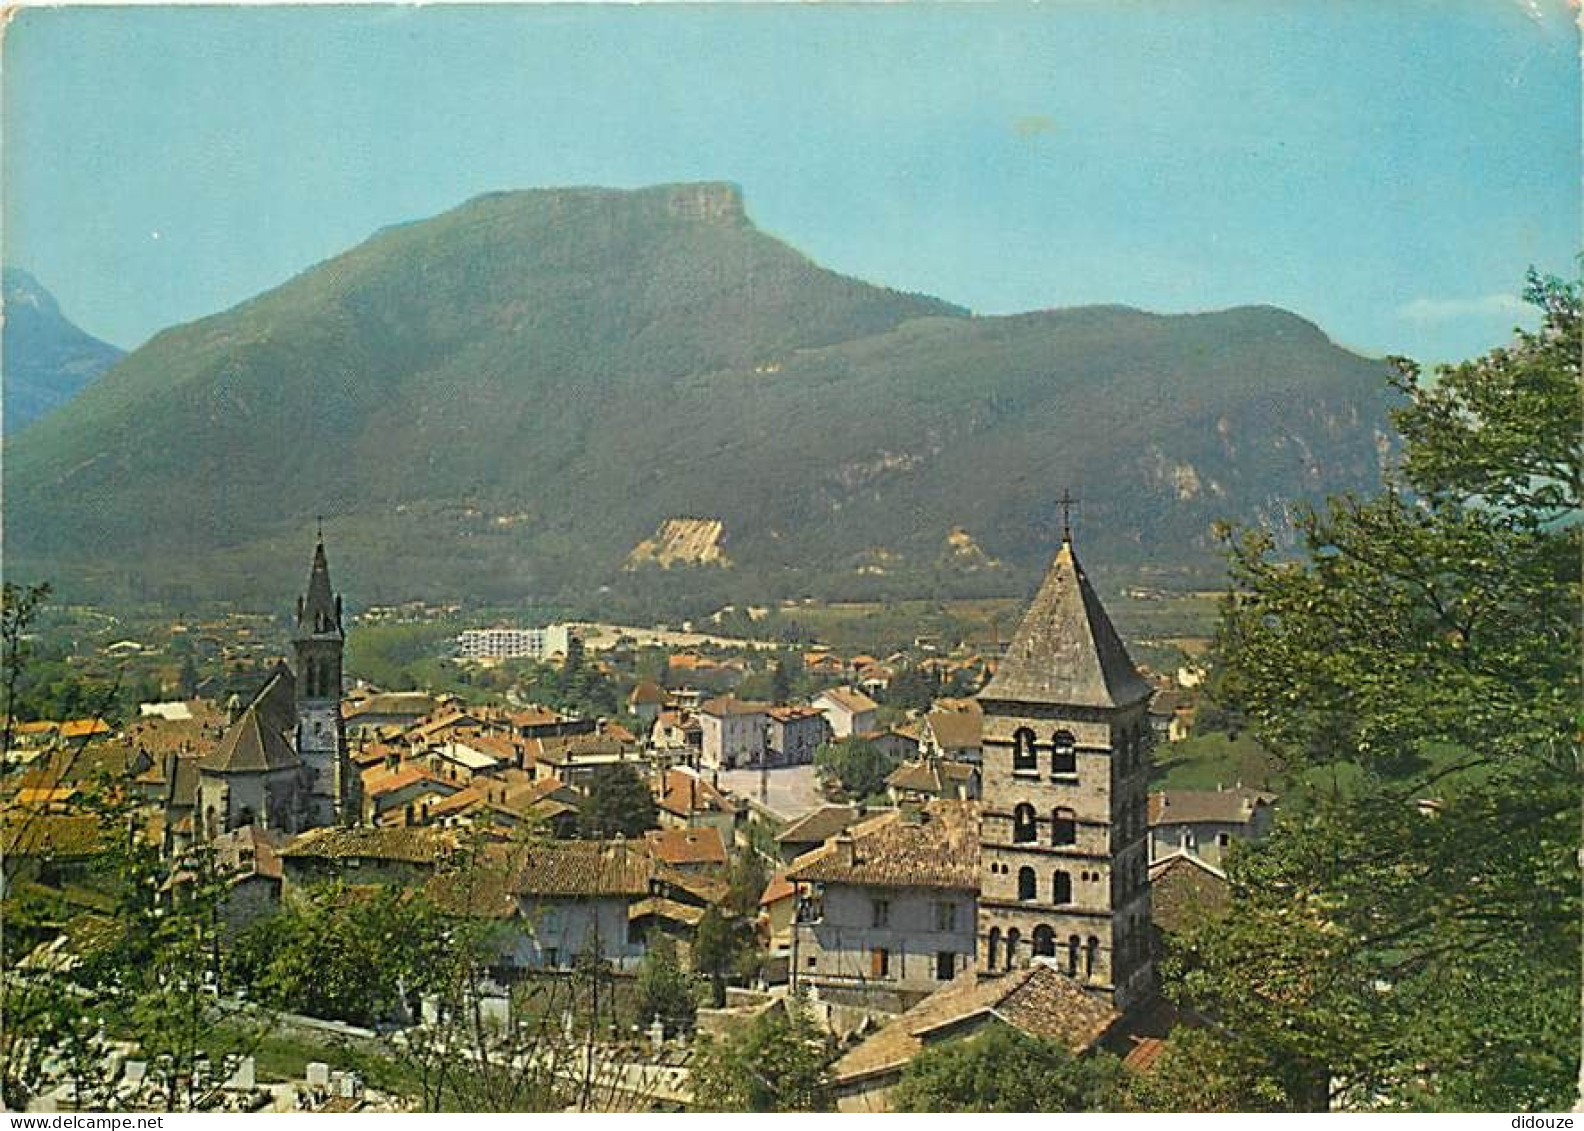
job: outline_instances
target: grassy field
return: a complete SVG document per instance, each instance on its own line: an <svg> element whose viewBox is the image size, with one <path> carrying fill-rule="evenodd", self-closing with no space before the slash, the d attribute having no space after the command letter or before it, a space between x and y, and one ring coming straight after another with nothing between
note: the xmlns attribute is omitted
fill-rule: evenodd
<svg viewBox="0 0 1584 1131"><path fill-rule="evenodd" d="M1026 597L821 603L781 608L780 615L806 628L819 640L839 650L862 650L881 655L910 644L918 637L933 637L944 651L961 644L990 648L1011 638L1027 604ZM1114 593L1105 597L1106 608L1130 647L1138 653L1164 652L1176 657L1201 655L1213 635L1218 615L1217 595L1194 592L1143 598Z"/></svg>
<svg viewBox="0 0 1584 1131"><path fill-rule="evenodd" d="M1247 787L1280 791L1284 785L1280 768L1267 751L1245 733L1232 740L1225 734L1215 733L1191 738L1178 743L1164 744L1156 748L1152 787L1157 789L1188 790L1230 788L1240 784Z"/></svg>

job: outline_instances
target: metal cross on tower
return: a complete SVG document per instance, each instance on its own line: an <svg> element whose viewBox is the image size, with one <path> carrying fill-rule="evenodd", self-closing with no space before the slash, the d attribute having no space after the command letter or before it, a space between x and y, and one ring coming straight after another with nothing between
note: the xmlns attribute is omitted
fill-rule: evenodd
<svg viewBox="0 0 1584 1131"><path fill-rule="evenodd" d="M1070 491L1064 489L1063 494L1057 501L1062 510L1062 520L1063 542L1071 542L1071 512L1073 508L1079 505L1080 500L1071 496Z"/></svg>

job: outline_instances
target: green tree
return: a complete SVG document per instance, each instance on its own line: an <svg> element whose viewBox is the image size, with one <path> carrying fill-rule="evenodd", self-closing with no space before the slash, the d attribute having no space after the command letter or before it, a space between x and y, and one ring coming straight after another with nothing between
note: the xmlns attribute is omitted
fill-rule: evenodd
<svg viewBox="0 0 1584 1131"><path fill-rule="evenodd" d="M899 670L884 692L884 700L887 705L907 710L927 710L941 691L940 680L934 675L912 665Z"/></svg>
<svg viewBox="0 0 1584 1131"><path fill-rule="evenodd" d="M717 1009L725 1005L727 982L735 973L746 944L739 924L735 918L722 914L719 908L713 906L707 909L696 930L692 953L692 958L695 971L710 978L713 1004Z"/></svg>
<svg viewBox="0 0 1584 1131"><path fill-rule="evenodd" d="M857 799L871 797L884 791L886 778L898 766L898 761L872 742L859 738L849 738L824 744L815 753L815 764L835 777L849 797Z"/></svg>
<svg viewBox="0 0 1584 1131"><path fill-rule="evenodd" d="M771 690L773 702L777 705L785 705L791 697L792 677L787 664L785 660L776 660L773 665Z"/></svg>
<svg viewBox="0 0 1584 1131"><path fill-rule="evenodd" d="M1266 530L1230 535L1233 588L1220 626L1220 697L1282 761L1295 788L1270 839L1229 864L1234 906L1225 925L1190 936L1167 968L1179 997L1221 1019L1238 1056L1258 1057L1291 1105L1520 1110L1568 1107L1575 1099L1579 1022L1579 634L1581 527L1580 301L1577 286L1531 278L1529 297L1543 310L1543 326L1482 358L1443 370L1428 384L1411 362L1399 361L1401 468L1377 497L1336 499L1295 516L1303 558L1284 559Z"/></svg>
<svg viewBox="0 0 1584 1131"><path fill-rule="evenodd" d="M1163 1051L1147 1071L1125 1075L1120 1108L1159 1112L1263 1112L1288 1110L1290 1105L1284 1083L1270 1075L1271 1061L1245 1042L1230 1040L1210 1029L1180 1026L1171 1033Z"/></svg>
<svg viewBox="0 0 1584 1131"><path fill-rule="evenodd" d="M658 808L653 794L636 769L624 762L598 767L591 777L587 798L580 813L580 825L585 836L598 838L620 835L631 838L658 827Z"/></svg>
<svg viewBox="0 0 1584 1131"><path fill-rule="evenodd" d="M703 1038L693 1060L691 1077L696 1105L704 1110L754 1112L830 1110L829 1069L836 1051L828 1035L821 1031L802 999L794 998L787 1001L785 1011L772 1010L724 1038Z"/></svg>
<svg viewBox="0 0 1584 1131"><path fill-rule="evenodd" d="M351 889L328 883L255 925L240 940L232 964L234 973L248 982L254 996L280 1009L366 1025L401 1017L408 1004L406 995L422 987L446 947L445 924L419 892L395 888Z"/></svg>
<svg viewBox="0 0 1584 1131"><path fill-rule="evenodd" d="M1002 1023L993 1023L987 1030L970 1037L927 1047L907 1065L890 1099L894 1109L903 1112L1091 1112L1116 1109L1122 1066L1114 1057L1099 1052L1079 1059L1057 1042L1035 1038Z"/></svg>
<svg viewBox="0 0 1584 1131"><path fill-rule="evenodd" d="M675 945L667 936L657 936L650 942L636 976L635 1019L642 1027L658 1016L669 1036L692 1028L697 1007L694 981L679 963Z"/></svg>

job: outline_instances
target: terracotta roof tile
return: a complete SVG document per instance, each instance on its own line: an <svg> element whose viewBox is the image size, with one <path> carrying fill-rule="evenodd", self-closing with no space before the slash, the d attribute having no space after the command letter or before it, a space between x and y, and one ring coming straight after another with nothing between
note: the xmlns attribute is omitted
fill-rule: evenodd
<svg viewBox="0 0 1584 1131"><path fill-rule="evenodd" d="M432 828L392 826L376 828L357 827L353 828L329 827L312 830L289 842L278 854L285 860L321 859L326 860L367 859L411 863L435 863L455 851L458 841L451 832Z"/></svg>
<svg viewBox="0 0 1584 1131"><path fill-rule="evenodd" d="M645 834L645 841L652 855L661 862L674 866L705 864L725 865L727 861L726 848L718 829L712 826L697 829L683 828L655 830Z"/></svg>
<svg viewBox="0 0 1584 1131"><path fill-rule="evenodd" d="M1031 967L983 980L974 970L963 973L838 1059L831 1073L839 1085L900 1071L923 1047L928 1037L977 1018L985 1022L996 1018L1034 1036L1059 1041L1076 1054L1095 1046L1120 1017L1103 999L1089 994L1075 981L1048 964L1036 961Z"/></svg>
<svg viewBox="0 0 1584 1131"><path fill-rule="evenodd" d="M932 800L918 811L890 810L827 841L824 846L801 856L789 873L793 880L894 887L921 887L976 890L979 884L978 804L972 801Z"/></svg>

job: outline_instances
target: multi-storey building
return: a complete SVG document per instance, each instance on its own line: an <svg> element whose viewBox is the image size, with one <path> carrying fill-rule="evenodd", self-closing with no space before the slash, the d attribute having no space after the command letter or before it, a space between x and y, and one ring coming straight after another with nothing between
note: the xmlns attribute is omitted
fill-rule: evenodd
<svg viewBox="0 0 1584 1131"><path fill-rule="evenodd" d="M1150 685L1140 676L1075 555L1069 537L1065 539L993 677L977 698L983 710L978 959L981 970L993 973L1023 966L1034 956L1046 957L1123 1011L1148 1000L1152 987L1147 822Z"/></svg>
<svg viewBox="0 0 1584 1131"><path fill-rule="evenodd" d="M542 660L554 655L567 653L572 630L569 625L552 625L540 628L497 627L465 630L457 636L458 658L464 660L495 660L524 658Z"/></svg>

